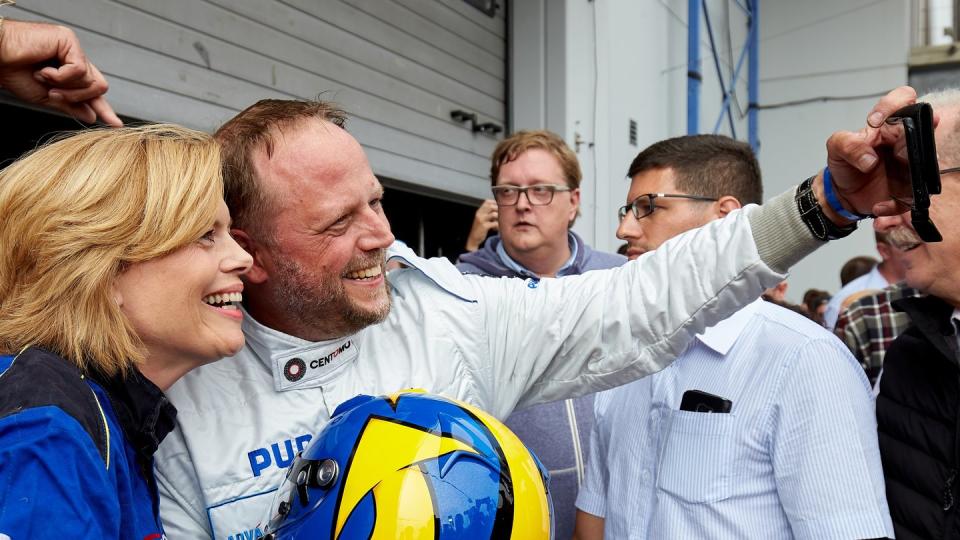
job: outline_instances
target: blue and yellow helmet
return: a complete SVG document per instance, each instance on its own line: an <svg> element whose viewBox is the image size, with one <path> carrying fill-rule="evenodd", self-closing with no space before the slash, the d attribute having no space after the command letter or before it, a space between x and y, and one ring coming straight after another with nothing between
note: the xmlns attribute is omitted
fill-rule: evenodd
<svg viewBox="0 0 960 540"><path fill-rule="evenodd" d="M278 540L307 539L435 540L456 539L552 539L552 511L548 488L548 476L542 464L506 426L488 414L467 404L409 389L386 397L358 396L338 407L331 421L304 452L294 461L275 499L266 537Z"/></svg>

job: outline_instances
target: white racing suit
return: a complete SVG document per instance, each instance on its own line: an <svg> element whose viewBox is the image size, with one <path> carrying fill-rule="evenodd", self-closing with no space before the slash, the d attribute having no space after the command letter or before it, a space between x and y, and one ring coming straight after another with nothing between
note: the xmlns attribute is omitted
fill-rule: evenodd
<svg viewBox="0 0 960 540"><path fill-rule="evenodd" d="M753 207L676 238L624 267L557 279L527 280L462 275L445 259L419 259L407 248L391 249L390 256L403 258L410 268L389 273L393 305L388 319L345 338L319 343L309 342L263 327L247 315L244 324L246 347L235 356L193 371L172 387L168 395L178 409L178 428L167 437L155 458L164 527L169 538L211 538L233 540L259 537L272 498L294 456L324 427L337 405L358 394L378 395L412 387L461 399L504 419L516 408L610 388L661 370L683 351L694 336L757 298L763 290L783 280L785 268L818 246L800 220L791 197L781 196L762 208Z"/></svg>

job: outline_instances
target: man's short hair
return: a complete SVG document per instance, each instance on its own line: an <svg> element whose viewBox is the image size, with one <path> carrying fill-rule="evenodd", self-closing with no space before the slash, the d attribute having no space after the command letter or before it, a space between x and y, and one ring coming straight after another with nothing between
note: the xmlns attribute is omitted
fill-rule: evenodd
<svg viewBox="0 0 960 540"><path fill-rule="evenodd" d="M874 258L867 256L859 256L849 259L842 267L840 273L841 286L844 286L850 282L870 272L879 262Z"/></svg>
<svg viewBox="0 0 960 540"><path fill-rule="evenodd" d="M743 205L762 202L762 183L759 165L753 152L748 144L720 135L693 135L671 138L655 143L641 152L630 165L627 175L630 179L643 172L659 169L673 169L676 189L686 193L717 198L733 196Z"/></svg>
<svg viewBox="0 0 960 540"><path fill-rule="evenodd" d="M952 114L956 115L960 115L960 88L949 88L935 91L924 95L918 98L918 101L926 102L931 104L935 110L940 111L944 109L953 109ZM955 155L960 149L960 121L955 123L953 132L944 134L938 134L937 144L938 150L942 150L940 157L943 157L943 153L954 154L950 157L955 160L959 157ZM955 161L948 161L945 163L941 163L941 167L953 167L960 164Z"/></svg>
<svg viewBox="0 0 960 540"><path fill-rule="evenodd" d="M333 103L319 100L289 100L265 99L258 102L239 113L218 129L214 136L222 144L224 189L224 197L230 210L235 227L247 230L263 226L272 201L264 192L253 165L253 154L262 147L268 156L272 155L277 133L300 122L312 119L329 122L343 129L349 115Z"/></svg>
<svg viewBox="0 0 960 540"><path fill-rule="evenodd" d="M534 149L542 149L553 155L558 161L563 172L566 185L572 189L579 189L582 178L581 170L576 155L560 136L546 130L522 130L501 141L494 150L491 160L491 168L490 175L491 185L496 185L502 166L516 159L525 152Z"/></svg>

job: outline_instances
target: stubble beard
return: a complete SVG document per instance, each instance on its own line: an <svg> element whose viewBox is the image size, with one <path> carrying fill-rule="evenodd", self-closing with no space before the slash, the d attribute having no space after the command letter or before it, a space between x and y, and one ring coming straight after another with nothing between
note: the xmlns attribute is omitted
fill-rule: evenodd
<svg viewBox="0 0 960 540"><path fill-rule="evenodd" d="M382 302L372 308L365 308L359 305L348 295L339 275L325 275L309 270L292 260L281 256L276 259L276 270L272 278L276 283L274 289L274 304L280 307L299 326L304 327L308 335L322 335L326 340L353 334L368 326L382 322L389 315L392 298L385 278L383 282ZM356 266L367 267L379 263L385 272L385 257L382 253Z"/></svg>

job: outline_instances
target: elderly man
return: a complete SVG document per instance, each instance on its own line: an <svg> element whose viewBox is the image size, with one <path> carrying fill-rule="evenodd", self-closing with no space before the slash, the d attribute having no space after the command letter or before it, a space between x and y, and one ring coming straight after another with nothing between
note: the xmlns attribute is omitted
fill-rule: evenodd
<svg viewBox="0 0 960 540"><path fill-rule="evenodd" d="M178 427L164 443L155 462L167 535L175 538L256 536L272 497L294 456L329 419L336 406L357 394L381 394L412 386L458 398L505 418L514 408L575 396L622 384L664 368L706 326L723 319L783 279L787 267L828 240L849 234L854 227L824 198L822 174L760 207L749 208L670 241L655 252L623 267L559 279L525 280L464 276L445 260L423 260L401 247L391 252L409 267L384 276L385 257L394 239L381 207L382 190L359 144L343 128L344 114L325 103L265 100L240 113L216 133L224 147L226 196L234 218L235 236L254 257L244 293L246 348L235 357L196 371L169 390L170 399L179 407ZM827 147L836 188L853 211L895 212L887 190L886 170L876 150L882 139L876 126L833 135ZM870 127L916 97L911 88L901 88L884 97L869 117ZM509 511L509 498L499 505Z"/></svg>
<svg viewBox="0 0 960 540"><path fill-rule="evenodd" d="M913 230L909 214L880 219L885 226L898 228L906 234L898 234L898 247L905 251L906 283L926 295L893 301L893 307L908 314L911 325L890 346L884 358L877 402L879 438L889 503L897 538L960 538L960 444L960 349L957 329L960 317L960 173L942 174L942 193L931 201L930 216L943 235L943 242L925 244ZM936 143L942 169L960 165L960 90L954 89L923 97L940 114L940 123L936 131Z"/></svg>
<svg viewBox="0 0 960 540"><path fill-rule="evenodd" d="M457 266L462 272L501 277L539 278L580 274L586 271L616 267L626 262L624 256L595 251L570 229L579 213L581 171L575 154L559 136L548 131L519 131L498 144L492 156L491 181L497 212L499 234L488 239L481 249L461 256ZM554 506L555 533L557 538L572 537L575 515L574 501L584 473L587 439L593 424L593 393L582 397L545 404L518 411L505 422L543 462L551 476L550 488Z"/></svg>
<svg viewBox="0 0 960 540"><path fill-rule="evenodd" d="M633 538L669 539L748 538L877 538L893 534L884 494L871 389L859 365L833 335L803 316L759 298L729 318L701 333L674 363L652 376L603 392L596 396L596 420L591 439L587 475L578 497L577 540ZM696 135L660 141L641 152L631 164L628 205L621 209L618 237L628 242L628 254L633 258L660 247L672 237L722 217L746 204L759 202L763 194L759 168L749 145L718 135Z"/></svg>

